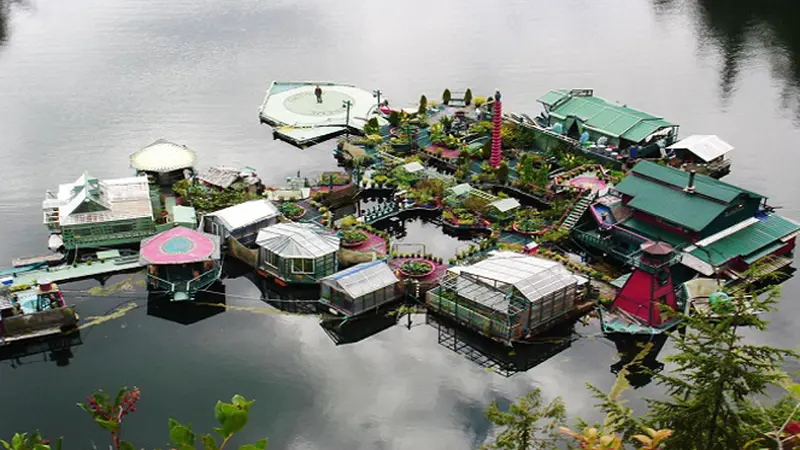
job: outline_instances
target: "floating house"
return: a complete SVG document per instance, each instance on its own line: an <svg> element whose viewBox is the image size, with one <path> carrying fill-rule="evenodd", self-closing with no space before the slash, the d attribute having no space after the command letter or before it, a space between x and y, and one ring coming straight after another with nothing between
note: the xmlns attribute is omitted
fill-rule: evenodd
<svg viewBox="0 0 800 450"><path fill-rule="evenodd" d="M605 196L596 200L572 232L573 238L584 247L613 257L632 266L638 261L642 243L661 241L670 244L681 256L680 273L673 273L684 282L698 273L708 276L722 276L730 281L740 279L743 272L756 262L769 258L769 263L762 270L775 271L791 264L796 237L800 232L800 224L773 213L764 196L717 180L709 177L644 161L637 163L629 175Z"/></svg>
<svg viewBox="0 0 800 450"><path fill-rule="evenodd" d="M146 175L151 183L164 187L170 187L180 180L189 179L194 175L194 166L196 159L195 151L185 146L164 139L160 139L130 155L130 166L136 170L136 176Z"/></svg>
<svg viewBox="0 0 800 450"><path fill-rule="evenodd" d="M57 192L47 191L43 205L44 223L61 242L67 250L106 247L136 243L155 233L155 224L147 176L142 176L101 181L85 172L80 178L73 183L59 185Z"/></svg>
<svg viewBox="0 0 800 450"><path fill-rule="evenodd" d="M196 231L182 227L175 227L142 241L139 254L141 263L147 266L147 280L150 291L161 291L176 301L193 299L196 293L217 281L221 274L220 249L220 240L218 236Z"/></svg>
<svg viewBox="0 0 800 450"><path fill-rule="evenodd" d="M403 292L400 286L400 281L387 263L381 260L359 264L324 278L321 283L321 303L347 318L371 311L402 298Z"/></svg>
<svg viewBox="0 0 800 450"><path fill-rule="evenodd" d="M10 292L6 282L0 288L0 346L2 346L60 335L64 331L73 329L77 323L78 317L73 308L65 304L63 297L56 284L49 281L42 280L40 284L27 289Z"/></svg>
<svg viewBox="0 0 800 450"><path fill-rule="evenodd" d="M624 105L595 96L592 89L561 89L550 91L537 100L544 106L544 114L537 118L537 125L585 144L587 140L594 142L602 142L617 149L627 149L635 145L637 149L634 156L646 157L658 154L659 148L672 144L677 137L679 126L671 123L658 116L637 110Z"/></svg>
<svg viewBox="0 0 800 450"><path fill-rule="evenodd" d="M641 245L639 257L634 265L635 269L625 282L608 309L600 308L601 325L604 332L611 335L651 335L660 334L675 327L681 320L669 314L673 312L685 312L685 297L678 294L672 279L671 266L677 263L679 257L671 245L663 242L646 242Z"/></svg>
<svg viewBox="0 0 800 450"><path fill-rule="evenodd" d="M261 275L273 278L280 283L317 284L322 279L336 272L338 268L338 261L337 254L340 244L339 237L314 224L300 223L281 223L263 229L259 231L256 241L258 248L258 271Z"/></svg>
<svg viewBox="0 0 800 450"><path fill-rule="evenodd" d="M260 230L277 223L280 213L276 206L267 199L258 199L232 206L203 216L199 226L199 230L219 236L222 241L224 248L229 237L235 239L244 246L249 247L253 245Z"/></svg>
<svg viewBox="0 0 800 450"><path fill-rule="evenodd" d="M255 194L260 193L263 187L261 181L254 168L246 167L242 169L222 166L215 166L207 169L197 174L196 180L205 186L214 189L223 190L228 188L237 183L241 183L246 187L248 191Z"/></svg>
<svg viewBox="0 0 800 450"><path fill-rule="evenodd" d="M679 164L686 170L694 170L698 173L707 175L716 178L720 178L730 172L731 161L725 156L735 148L715 135L692 135L666 148L663 156L672 158L671 165Z"/></svg>
<svg viewBox="0 0 800 450"><path fill-rule="evenodd" d="M450 268L439 286L426 292L426 302L430 310L442 314L487 337L506 343L521 342L575 316L587 280L568 271L559 263L532 256L512 252L494 251L488 258L468 266L458 266Z"/></svg>

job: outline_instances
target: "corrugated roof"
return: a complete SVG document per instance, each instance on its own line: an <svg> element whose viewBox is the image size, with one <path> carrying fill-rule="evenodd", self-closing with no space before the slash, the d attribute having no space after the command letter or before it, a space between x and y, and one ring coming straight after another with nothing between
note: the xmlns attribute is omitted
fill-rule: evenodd
<svg viewBox="0 0 800 450"><path fill-rule="evenodd" d="M237 168L232 168L221 166L211 167L201 172L196 176L199 181L226 189L241 177L241 171Z"/></svg>
<svg viewBox="0 0 800 450"><path fill-rule="evenodd" d="M759 198L763 198L763 196L753 192L715 179L704 175L696 174L694 182L695 192L714 199L727 203L733 201L738 195L743 194ZM682 189L688 185L689 173L672 167L664 166L648 161L641 161L633 167L632 172L638 175L642 175Z"/></svg>
<svg viewBox="0 0 800 450"><path fill-rule="evenodd" d="M765 219L704 247L706 251L701 248L694 249L690 254L712 265L719 265L738 257L746 257L752 254L759 253L762 249L775 243L782 238L800 230L800 224L777 215L770 215Z"/></svg>
<svg viewBox="0 0 800 450"><path fill-rule="evenodd" d="M501 212L506 212L517 208L521 206L518 200L514 198L505 198L493 202L489 205Z"/></svg>
<svg viewBox="0 0 800 450"><path fill-rule="evenodd" d="M568 90L553 90L539 98L540 102L551 107L550 115L558 119L565 119L569 117L576 117L592 130L609 136L622 138L634 142L638 142L660 129L674 127L675 125L656 116L595 96L570 96Z"/></svg>
<svg viewBox="0 0 800 450"><path fill-rule="evenodd" d="M674 150L674 149L687 150L700 158L704 161L707 162L724 155L733 150L735 148L715 135L692 135L674 144L670 145L667 149Z"/></svg>
<svg viewBox="0 0 800 450"><path fill-rule="evenodd" d="M384 261L375 261L362 263L324 278L322 282L332 286L332 288L346 293L352 299L356 299L362 296L395 284L400 281L389 266Z"/></svg>
<svg viewBox="0 0 800 450"><path fill-rule="evenodd" d="M572 273L568 271L559 263L535 257L512 252L492 252L492 256L472 265L450 269L451 272L469 274L479 278L493 280L516 287L518 291L530 301L535 302L539 299L549 294L572 284L577 284L578 280Z"/></svg>
<svg viewBox="0 0 800 450"><path fill-rule="evenodd" d="M681 190L632 175L627 177L614 188L618 191L633 197L627 206L667 220L696 231L702 230L727 208L726 204L719 203L697 195L686 193Z"/></svg>
<svg viewBox="0 0 800 450"><path fill-rule="evenodd" d="M339 237L314 224L300 223L280 223L260 230L256 240L257 245L270 251L283 258L318 258L338 251L340 242Z"/></svg>
<svg viewBox="0 0 800 450"><path fill-rule="evenodd" d="M680 234L672 232L656 225L655 225L632 217L620 224L625 228L632 230L634 233L642 235L655 241L659 240L668 243L673 246L678 247L686 243L688 239Z"/></svg>
<svg viewBox="0 0 800 450"><path fill-rule="evenodd" d="M134 169L151 172L168 172L192 167L196 159L196 153L184 145L180 145L165 139L159 139L151 144L133 153L130 157L131 165Z"/></svg>
<svg viewBox="0 0 800 450"><path fill-rule="evenodd" d="M416 161L411 161L413 162L408 163L403 166L405 170L406 171L410 173L415 173L423 170L424 166L420 163Z"/></svg>
<svg viewBox="0 0 800 450"><path fill-rule="evenodd" d="M262 198L257 200L253 200L226 208L218 211L207 214L207 216L213 216L218 217L229 231L248 226L260 221L276 217L280 214L277 208L268 200Z"/></svg>

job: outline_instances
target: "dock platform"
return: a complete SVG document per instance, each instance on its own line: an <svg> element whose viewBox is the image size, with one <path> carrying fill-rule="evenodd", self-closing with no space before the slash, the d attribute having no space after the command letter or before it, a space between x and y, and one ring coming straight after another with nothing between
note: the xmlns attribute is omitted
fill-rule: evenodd
<svg viewBox="0 0 800 450"><path fill-rule="evenodd" d="M27 285L35 284L38 280L42 280L46 279L53 282L67 282L124 272L141 269L144 265L139 260L138 254L131 256L125 256L104 261L98 261L90 263L64 264L59 266L40 268L23 272L18 272L13 275L13 283L9 286L12 288L18 288Z"/></svg>
<svg viewBox="0 0 800 450"><path fill-rule="evenodd" d="M360 133L367 121L378 112L377 101L371 93L351 85L328 82L294 81L273 81L268 90L259 111L260 121L275 128L275 137L300 147L319 143L344 133L348 127ZM318 103L314 92L317 85L322 89L322 102ZM344 104L347 100L351 102L348 121L346 108Z"/></svg>

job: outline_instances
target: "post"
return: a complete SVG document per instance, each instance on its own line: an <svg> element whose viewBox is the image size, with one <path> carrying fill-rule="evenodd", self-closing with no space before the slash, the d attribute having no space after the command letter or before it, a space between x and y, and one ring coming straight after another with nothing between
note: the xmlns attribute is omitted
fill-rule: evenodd
<svg viewBox="0 0 800 450"><path fill-rule="evenodd" d="M378 89L374 90L373 91L373 97L374 95L377 99L377 105L379 109L381 105L381 96L382 92Z"/></svg>
<svg viewBox="0 0 800 450"><path fill-rule="evenodd" d="M352 105L352 101L348 100L344 100L346 101L343 101L343 107L346 108L346 120L345 124L346 140L349 141L349 123L350 109Z"/></svg>

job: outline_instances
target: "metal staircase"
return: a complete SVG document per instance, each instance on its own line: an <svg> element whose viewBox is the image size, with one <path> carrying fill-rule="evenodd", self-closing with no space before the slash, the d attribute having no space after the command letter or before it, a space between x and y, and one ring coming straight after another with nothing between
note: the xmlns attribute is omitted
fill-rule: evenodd
<svg viewBox="0 0 800 450"><path fill-rule="evenodd" d="M582 196L572 207L560 226L561 229L568 231L572 230L577 223L596 198L596 193L589 193L589 194Z"/></svg>

